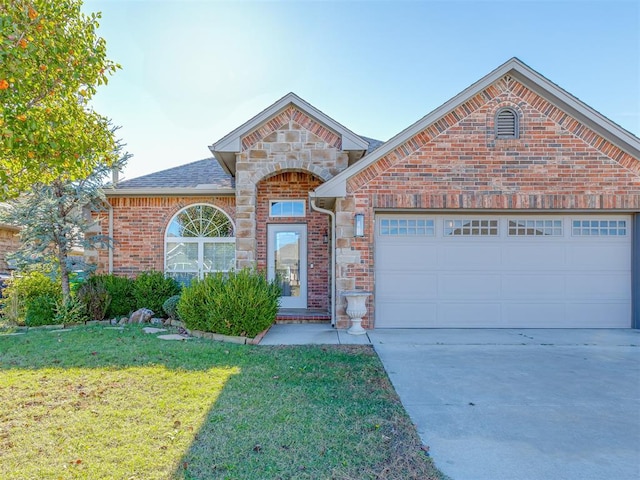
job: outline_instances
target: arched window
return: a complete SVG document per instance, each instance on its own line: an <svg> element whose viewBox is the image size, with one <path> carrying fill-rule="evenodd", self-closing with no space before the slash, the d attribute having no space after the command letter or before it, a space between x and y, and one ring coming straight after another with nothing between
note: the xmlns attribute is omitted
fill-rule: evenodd
<svg viewBox="0 0 640 480"><path fill-rule="evenodd" d="M519 133L518 116L516 111L510 108L502 108L497 112L495 120L495 125L496 137L500 139L514 139L519 137Z"/></svg>
<svg viewBox="0 0 640 480"><path fill-rule="evenodd" d="M226 214L214 206L203 204L196 204L185 208L177 213L172 219L167 228L165 236L165 273L184 284L188 284L194 278L202 278L206 275L213 272L225 272L235 268L235 232L234 225Z"/></svg>

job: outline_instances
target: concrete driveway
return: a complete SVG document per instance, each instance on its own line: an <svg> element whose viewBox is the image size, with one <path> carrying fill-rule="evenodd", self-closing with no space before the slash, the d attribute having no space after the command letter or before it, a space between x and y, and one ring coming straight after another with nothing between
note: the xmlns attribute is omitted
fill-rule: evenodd
<svg viewBox="0 0 640 480"><path fill-rule="evenodd" d="M373 330L367 334L380 357L402 401L438 468L454 480L539 480L543 479L584 480L598 479L640 480L640 330Z"/></svg>

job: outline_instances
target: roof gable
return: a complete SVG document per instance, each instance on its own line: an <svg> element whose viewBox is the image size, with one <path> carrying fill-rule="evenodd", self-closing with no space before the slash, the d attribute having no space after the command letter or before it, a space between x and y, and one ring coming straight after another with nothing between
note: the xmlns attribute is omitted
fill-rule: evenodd
<svg viewBox="0 0 640 480"><path fill-rule="evenodd" d="M235 161L236 153L248 148L253 144L284 125L285 121L293 120L300 124L332 145L348 152L358 152L353 155L359 159L369 146L369 142L351 131L311 105L293 93L289 93L209 147L211 151L224 170L231 175L235 175Z"/></svg>
<svg viewBox="0 0 640 480"><path fill-rule="evenodd" d="M514 57L421 119L398 134L361 160L315 190L314 196L320 198L333 198L346 196L347 181L380 160L388 163L388 158L394 155L402 157L416 150L422 142L437 135L469 113L471 109L477 108L487 101L487 89L492 89L497 82L507 76L517 81L549 102L555 109L560 123L566 120L569 125L572 119L568 119L568 115L587 126L597 134L636 159L640 158L640 140L636 137L562 89ZM372 170L371 175L386 168L385 164ZM640 165L635 166L640 172ZM631 168L630 164L623 167ZM579 124L574 127L579 129Z"/></svg>

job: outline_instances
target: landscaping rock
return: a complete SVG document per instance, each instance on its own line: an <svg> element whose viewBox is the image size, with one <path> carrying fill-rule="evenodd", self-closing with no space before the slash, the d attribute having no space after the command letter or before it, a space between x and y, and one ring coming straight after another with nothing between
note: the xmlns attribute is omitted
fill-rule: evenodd
<svg viewBox="0 0 640 480"><path fill-rule="evenodd" d="M190 337L185 336L177 334L169 334L165 335L160 335L156 338L166 340L186 340L190 338Z"/></svg>
<svg viewBox="0 0 640 480"><path fill-rule="evenodd" d="M163 323L163 319L154 317L150 319L150 323L154 325L162 325Z"/></svg>
<svg viewBox="0 0 640 480"><path fill-rule="evenodd" d="M160 328L148 327L144 327L143 330L145 333L152 334L163 332L166 332L167 330L168 329Z"/></svg>
<svg viewBox="0 0 640 480"><path fill-rule="evenodd" d="M126 317L124 317L116 324L120 325L124 325L128 323L129 319Z"/></svg>
<svg viewBox="0 0 640 480"><path fill-rule="evenodd" d="M154 312L146 308L142 308L132 313L129 319L129 323L148 323L154 314Z"/></svg>

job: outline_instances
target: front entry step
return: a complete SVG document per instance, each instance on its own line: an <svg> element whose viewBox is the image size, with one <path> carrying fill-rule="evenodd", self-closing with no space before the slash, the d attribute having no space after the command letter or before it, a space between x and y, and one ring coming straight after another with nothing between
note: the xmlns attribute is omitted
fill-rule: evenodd
<svg viewBox="0 0 640 480"><path fill-rule="evenodd" d="M305 309L279 309L276 319L277 324L309 323L325 323L330 324L331 320L331 316L329 312L323 310Z"/></svg>

